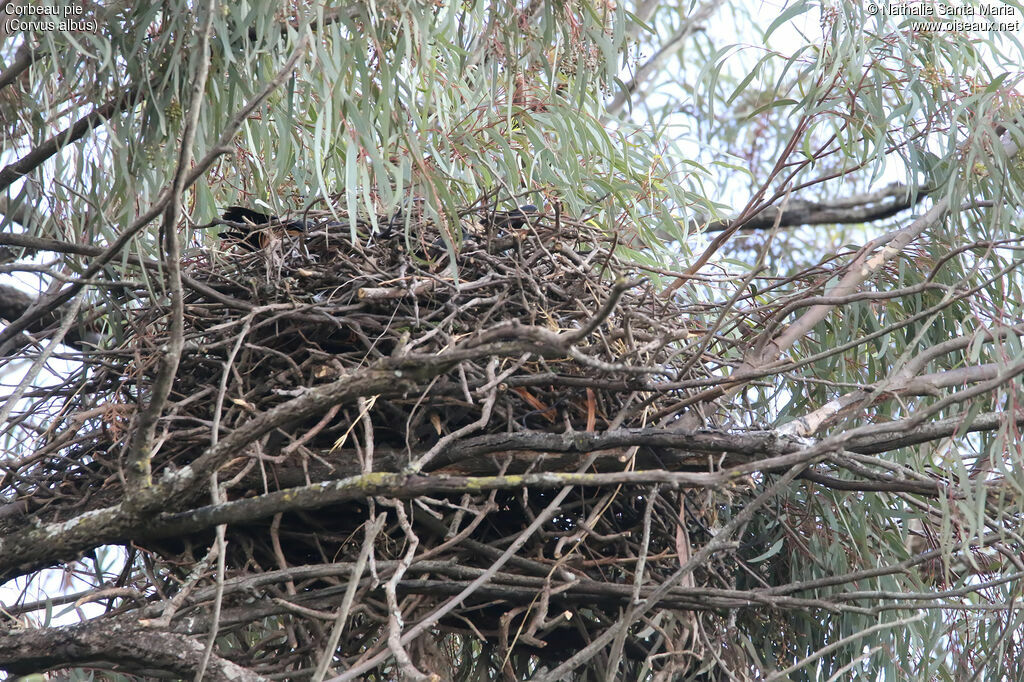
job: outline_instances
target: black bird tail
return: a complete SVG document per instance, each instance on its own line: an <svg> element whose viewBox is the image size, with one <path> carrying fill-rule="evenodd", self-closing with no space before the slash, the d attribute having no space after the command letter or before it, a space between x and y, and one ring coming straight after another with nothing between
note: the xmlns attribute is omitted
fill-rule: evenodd
<svg viewBox="0 0 1024 682"><path fill-rule="evenodd" d="M238 206L230 206L223 212L222 217L224 221L243 223L247 221L257 225L269 224L275 217L246 207Z"/></svg>

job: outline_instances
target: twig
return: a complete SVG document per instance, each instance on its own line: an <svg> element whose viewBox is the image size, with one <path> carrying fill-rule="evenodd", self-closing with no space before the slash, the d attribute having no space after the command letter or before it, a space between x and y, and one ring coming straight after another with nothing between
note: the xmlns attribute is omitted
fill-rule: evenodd
<svg viewBox="0 0 1024 682"><path fill-rule="evenodd" d="M360 579L377 536L384 526L387 518L385 514L379 514L364 528L364 537L360 553L350 574L342 603L337 613L332 630L323 651L315 673L311 678L311 682L322 682L327 672L336 650L358 588Z"/></svg>

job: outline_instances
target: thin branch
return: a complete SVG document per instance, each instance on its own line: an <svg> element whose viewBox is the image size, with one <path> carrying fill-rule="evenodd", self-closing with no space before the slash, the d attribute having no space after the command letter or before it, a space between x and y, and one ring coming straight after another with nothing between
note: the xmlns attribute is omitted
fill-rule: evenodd
<svg viewBox="0 0 1024 682"><path fill-rule="evenodd" d="M139 495L152 485L151 457L156 428L165 406L180 362L184 341L184 298L182 290L181 260L177 229L186 176L193 160L193 147L204 99L211 58L209 43L216 0L207 0L197 51L197 62L190 97L190 104L179 149L179 157L166 207L162 228L165 248L164 266L166 270L170 301L169 339L161 356L158 370L144 403L138 414L138 420L126 456L125 472L126 486L126 503L131 507L138 501Z"/></svg>
<svg viewBox="0 0 1024 682"><path fill-rule="evenodd" d="M401 638L401 643L406 644L419 636L439 621L442 617L456 608L470 595L489 582L505 563L511 559L534 533L557 513L561 504L572 488L568 486L562 488L552 500L515 539L496 561L485 571L452 599L425 617ZM386 659L386 653L377 655L350 669L341 675L331 679L330 682L345 682L373 669ZM589 459L578 471L585 471L589 466Z"/></svg>
<svg viewBox="0 0 1024 682"><path fill-rule="evenodd" d="M629 103L632 97L641 87L645 82L658 73L658 68L678 50L686 39L695 32L701 29L704 21L710 18L716 9L722 4L722 0L707 0L693 12L685 18L680 28L662 44L654 54L643 64L636 71L632 78L617 93L608 107L609 114L616 115Z"/></svg>
<svg viewBox="0 0 1024 682"><path fill-rule="evenodd" d="M620 630L628 629L633 623L662 601L664 596L686 576L702 565L715 553L723 549L732 542L731 538L734 532L749 521L759 509L785 489L788 485L803 469L805 465L801 464L793 467L756 498L749 503L704 546L671 576L660 584L644 601L631 607L615 626L606 628L601 634L575 654L551 671L537 678L538 682L557 682L581 665L595 656L617 636Z"/></svg>
<svg viewBox="0 0 1024 682"><path fill-rule="evenodd" d="M900 628L923 619L926 614L920 612L914 616L876 624L837 640L817 650L788 667L767 676L766 682L772 682L784 678L789 679L790 674L832 652L848 644L880 631L893 628Z"/></svg>
<svg viewBox="0 0 1024 682"><path fill-rule="evenodd" d="M373 548L377 536L383 528L387 517L381 513L365 526L363 543L358 557L349 575L346 591L341 605L337 612L332 630L323 651L315 673L310 682L322 682L331 664L355 597L359 582L370 554Z"/></svg>

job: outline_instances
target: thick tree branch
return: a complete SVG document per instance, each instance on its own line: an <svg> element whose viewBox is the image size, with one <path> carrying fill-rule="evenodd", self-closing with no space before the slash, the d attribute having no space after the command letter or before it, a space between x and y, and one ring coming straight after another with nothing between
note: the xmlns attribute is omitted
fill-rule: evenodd
<svg viewBox="0 0 1024 682"><path fill-rule="evenodd" d="M70 126L56 134L15 162L8 165L0 170L0 192L6 190L13 182L34 170L65 147L75 142L113 116L129 109L142 99L141 90L136 84L123 89L119 94Z"/></svg>
<svg viewBox="0 0 1024 682"><path fill-rule="evenodd" d="M776 225L780 227L789 227L809 225L869 223L891 217L916 205L927 195L922 191L912 198L910 190L902 184L895 183L877 191L855 194L841 198L819 201L792 199L784 206L768 206L758 213L743 220L739 230L758 230L769 229ZM703 229L707 232L719 232L734 227L734 219L711 222Z"/></svg>
<svg viewBox="0 0 1024 682"><path fill-rule="evenodd" d="M593 452L635 445L687 449L696 452L734 452L751 458L751 462L713 473L656 471L576 475L547 473L518 476L457 476L384 473L330 480L262 496L160 517L148 522L118 506L87 512L66 522L28 529L0 538L0 573L29 571L34 565L71 557L92 547L146 537L153 538L203 530L219 523L235 523L294 509L308 509L378 495L396 497L538 487L658 483L695 487L721 486L756 471L773 471L845 441L845 448L857 453L873 454L965 433L997 429L1008 416L997 413L980 414L968 426L958 417L917 426L909 433L898 433L910 420L888 424L878 433L878 424L861 427L847 438L841 434L810 449L773 432L738 434L708 431L682 432L654 429L624 430L602 433L540 434L516 434L478 437L457 452L463 457L477 457L504 450ZM344 399L351 400L363 390L375 394L395 385L394 376L383 374L368 382L338 381L355 387ZM930 495L935 488L912 481L898 481L882 486L861 485L857 489L885 488ZM303 409L289 408L287 414L305 414L304 409L331 395L331 402L340 398L337 385L307 400ZM807 478L838 489L854 488L854 483L836 483L822 474L811 472ZM276 416L262 422L255 432L266 433L280 421ZM1024 412L1013 418L1017 424L1024 427ZM181 484L172 477L161 485ZM163 498L172 499L181 492Z"/></svg>
<svg viewBox="0 0 1024 682"><path fill-rule="evenodd" d="M154 669L184 677L192 677L198 671L203 655L203 645L184 635L150 630L135 623L133 618L116 619L106 618L66 627L9 630L0 636L0 659L5 670L16 675L26 675L83 664L105 664L129 673L151 674ZM224 659L213 655L207 667L204 679L225 682L257 682L266 678Z"/></svg>
<svg viewBox="0 0 1024 682"><path fill-rule="evenodd" d="M893 235L876 254L866 248L846 269L846 273L839 282L826 293L831 297L839 297L855 293L858 287L878 272L884 264L902 252L909 244L926 230L940 223L948 213L950 206L949 197L941 197L927 212ZM758 345L733 373L740 374L773 361L801 338L805 336L835 308L831 305L816 305L808 309L793 323L776 337ZM1018 150L1017 144L1010 139L1004 141L1004 151L1008 157L1014 157Z"/></svg>
<svg viewBox="0 0 1024 682"><path fill-rule="evenodd" d="M26 40L19 48L12 63L0 75L0 90L15 82L32 64L46 54L45 51L33 46L30 41Z"/></svg>

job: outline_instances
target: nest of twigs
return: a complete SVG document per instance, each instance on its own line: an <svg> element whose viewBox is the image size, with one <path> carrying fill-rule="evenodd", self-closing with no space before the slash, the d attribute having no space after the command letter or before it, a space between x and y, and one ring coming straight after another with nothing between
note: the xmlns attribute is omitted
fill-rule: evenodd
<svg viewBox="0 0 1024 682"><path fill-rule="evenodd" d="M614 253L614 241L595 227L548 213L513 222L485 209L467 213L455 235L416 215L379 216L376 227L320 211L261 225L259 239L231 240L254 225L235 225L216 249L193 249L186 260L185 348L152 455L154 478L196 460L216 440L316 387L346 380L376 366L395 373L394 385L292 420L235 453L216 474L228 501L375 472L407 472L412 491L418 476L443 474L482 476L685 466L681 453L648 447L612 448L592 456L553 446L579 434L670 424L682 394L650 387L693 377L681 351L686 334L682 309L656 292ZM396 586L405 624L411 624L480 577L549 503L559 487L374 498L370 495L229 525L226 579L243 587L223 593L220 654L266 674L312 669L330 629L315 616L340 605L370 517L387 516L372 545L372 567L363 576L334 662L343 670L381 645L390 619L384 584L397 569L405 572ZM676 570L688 536L709 532L695 514L681 511L679 491L621 486L576 488L488 582L410 647L415 665L439 671L503 670L506 676L523 676L539 659L568 659L628 607L642 537L649 583ZM139 294L123 308L129 344L88 358L88 385L68 398L64 414L80 414L78 429L59 429L25 487L25 519L57 520L123 497L122 453L168 341L168 305ZM211 532L141 541L132 546L160 576L157 591L173 594L212 545ZM685 633L685 613L627 639L623 657L638 664ZM199 589L175 617L208 614L210 594ZM208 490L168 502L168 512L211 504ZM422 376L400 358L449 358ZM734 579L701 569L695 580L734 588ZM245 582L271 570L289 571L286 581ZM664 604L701 608L681 597ZM410 565L399 566L415 539ZM571 578L575 588L552 587ZM285 632L276 639L251 634ZM707 468L704 456L689 465Z"/></svg>

